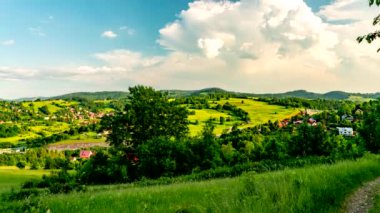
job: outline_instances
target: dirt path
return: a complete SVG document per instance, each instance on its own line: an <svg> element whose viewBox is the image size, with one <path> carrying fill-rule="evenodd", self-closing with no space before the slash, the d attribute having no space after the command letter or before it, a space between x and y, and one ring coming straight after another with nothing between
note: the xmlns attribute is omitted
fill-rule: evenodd
<svg viewBox="0 0 380 213"><path fill-rule="evenodd" d="M365 184L350 196L347 200L345 206L345 211L343 212L352 213L367 213L373 206L374 198L380 191L378 186L380 186L380 177L378 178Z"/></svg>

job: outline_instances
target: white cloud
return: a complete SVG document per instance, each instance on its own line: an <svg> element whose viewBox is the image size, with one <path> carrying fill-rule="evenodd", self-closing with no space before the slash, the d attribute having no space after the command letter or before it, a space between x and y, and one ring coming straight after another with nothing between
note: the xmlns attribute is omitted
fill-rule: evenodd
<svg viewBox="0 0 380 213"><path fill-rule="evenodd" d="M16 43L15 40L11 39L10 40L6 40L1 42L1 45L6 46L11 46L15 44Z"/></svg>
<svg viewBox="0 0 380 213"><path fill-rule="evenodd" d="M43 37L47 36L47 34L43 31L41 27L29 27L28 29L31 34L36 36Z"/></svg>
<svg viewBox="0 0 380 213"><path fill-rule="evenodd" d="M110 39L116 38L118 36L115 32L108 30L110 31L106 31L102 33L102 37Z"/></svg>
<svg viewBox="0 0 380 213"><path fill-rule="evenodd" d="M318 91L342 90L360 92L380 91L378 80L380 76L378 69L380 65L379 55L376 51L379 45L358 44L354 39L359 35L372 31L371 20L376 14L373 9L369 9L363 0L338 0L315 14L302 0L283 1L275 0L261 0L221 1L202 0L190 3L189 8L180 12L177 18L159 30L160 35L157 41L163 48L169 50L167 56L147 56L142 53L123 49L94 54L93 56L102 63L100 66L86 65L46 69L41 69L28 78L62 79L103 85L112 81L112 88L133 84L145 84L164 89L172 88L189 89L217 86L232 90L252 92L275 92L302 89ZM113 31L105 31L107 39L118 36ZM10 76L8 70L8 78L22 77L26 73L20 72ZM355 21L345 21L351 19L355 13ZM128 26L118 30L127 30Z"/></svg>
<svg viewBox="0 0 380 213"><path fill-rule="evenodd" d="M125 32L130 36L134 35L136 31L134 31L136 30L127 26L123 26L119 28L120 31L124 31Z"/></svg>

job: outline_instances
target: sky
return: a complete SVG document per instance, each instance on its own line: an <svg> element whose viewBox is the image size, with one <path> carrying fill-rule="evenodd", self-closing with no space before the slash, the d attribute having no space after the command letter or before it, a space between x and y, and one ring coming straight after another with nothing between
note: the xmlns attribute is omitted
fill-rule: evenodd
<svg viewBox="0 0 380 213"><path fill-rule="evenodd" d="M380 8L369 8L367 0L222 0L151 0L147 1L135 0L0 0L0 98L9 99L24 97L49 96L81 91L126 91L128 87L140 84L151 86L157 89L198 89L210 87L219 87L229 90L257 93L280 92L302 89L317 92L340 90L351 92L380 92L380 54L376 53L380 43L366 44L358 44L355 40L357 36L376 30L371 24L373 18L380 12Z"/></svg>

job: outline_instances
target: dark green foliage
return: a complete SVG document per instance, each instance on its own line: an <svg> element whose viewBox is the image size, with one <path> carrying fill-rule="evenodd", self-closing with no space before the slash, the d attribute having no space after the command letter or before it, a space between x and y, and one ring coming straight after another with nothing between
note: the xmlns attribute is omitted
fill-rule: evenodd
<svg viewBox="0 0 380 213"><path fill-rule="evenodd" d="M142 142L158 137L163 136L179 138L186 136L188 131L187 120L188 113L186 109L177 105L173 102L169 101L167 95L157 91L150 87L138 86L129 89L130 93L129 102L125 107L125 111L119 113L112 117L106 118L107 120L103 122L107 124L106 128L110 129L111 133L108 139L111 145L137 148Z"/></svg>
<svg viewBox="0 0 380 213"><path fill-rule="evenodd" d="M90 160L86 161L82 167L81 167L76 175L80 183L87 184L97 184L120 183L124 183L128 181L128 167L129 161L125 158L127 157L120 154L122 153L112 155L108 152L103 150L98 150L96 154Z"/></svg>
<svg viewBox="0 0 380 213"><path fill-rule="evenodd" d="M231 104L228 102L226 103L222 106L222 110L230 111L232 114L238 117L242 120L248 122L250 120L247 112L241 109L236 106Z"/></svg>
<svg viewBox="0 0 380 213"><path fill-rule="evenodd" d="M20 132L20 128L16 125L10 125L4 124L0 124L0 138L4 138L11 137L18 135Z"/></svg>
<svg viewBox="0 0 380 213"><path fill-rule="evenodd" d="M153 139L149 140L138 148L136 152L137 152L140 161L138 166L140 175L145 177L152 178L157 178L163 176L170 177L188 173L192 170L191 169L190 164L192 160L190 157L190 151L186 145L185 142L177 140L173 140L169 138L160 137Z"/></svg>
<svg viewBox="0 0 380 213"><path fill-rule="evenodd" d="M24 169L26 165L26 163L22 161L19 162L15 165L20 169Z"/></svg>
<svg viewBox="0 0 380 213"><path fill-rule="evenodd" d="M50 112L47 106L46 105L41 107L40 108L39 106L38 111L46 115L49 115L50 113Z"/></svg>
<svg viewBox="0 0 380 213"><path fill-rule="evenodd" d="M364 121L363 125L359 130L359 132L361 136L365 141L365 145L367 149L368 150L375 153L379 153L380 149L380 105L378 102L377 104L372 106L372 107L369 111L364 114Z"/></svg>

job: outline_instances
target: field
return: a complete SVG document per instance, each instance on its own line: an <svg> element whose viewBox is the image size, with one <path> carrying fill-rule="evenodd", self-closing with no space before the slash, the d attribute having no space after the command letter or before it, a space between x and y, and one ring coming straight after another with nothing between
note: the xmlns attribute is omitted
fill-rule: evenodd
<svg viewBox="0 0 380 213"><path fill-rule="evenodd" d="M194 111L195 114L189 116L190 126L189 124L190 135L193 136L200 134L207 120L213 117L215 126L215 134L219 135L223 133L223 131L229 131L234 124L238 124L240 128L250 127L267 122L270 120L273 121L285 119L297 114L299 110L290 108L286 108L281 106L271 105L251 99L230 98L229 100L223 100L215 102L209 102L211 106L216 106L216 104L223 104L227 102L240 108L249 113L250 123L245 123L228 111L221 112L211 109L190 109L190 111ZM27 121L17 124L21 127L28 123L27 128L18 135L13 137L4 138L0 138L0 143L4 143L6 142L16 144L22 140L45 136L49 136L53 134L60 133L70 129L71 124L64 122L60 122L52 120L44 120L44 115L37 120L31 122ZM23 107L35 113L38 113L40 107L47 106L49 112L51 117L60 110L70 107L75 107L79 103L73 101L55 100L53 101L30 101L21 103ZM76 143L78 139L81 142L87 142L87 138L80 138L75 137L61 142L64 144ZM114 110L104 105L102 111L106 113ZM111 101L96 101L97 104L106 104ZM80 123L79 118L74 118L73 123ZM220 125L220 117L224 117L224 122ZM93 136L90 141L97 142L102 142L105 140L92 140ZM4 110L8 110L6 107Z"/></svg>
<svg viewBox="0 0 380 213"><path fill-rule="evenodd" d="M238 107L247 112L248 112L250 120L250 124L244 126L244 127L253 126L271 121L282 120L298 114L300 111L297 109L291 108L287 108L282 106L274 105L267 104L269 103L256 101L252 99L245 99L231 98L228 100L217 101L218 104L224 104L227 102Z"/></svg>
<svg viewBox="0 0 380 213"><path fill-rule="evenodd" d="M358 103L368 102L372 100L376 100L372 98L365 98L361 96L356 96L350 95L352 96L349 96L348 100Z"/></svg>
<svg viewBox="0 0 380 213"><path fill-rule="evenodd" d="M191 135L194 136L200 133L206 121L211 118L215 118L214 124L216 125L215 130L215 135L220 135L223 131L228 130L236 123L239 124L239 128L245 128L254 126L265 123L269 121L279 121L293 116L299 114L299 109L287 108L282 106L274 105L269 105L268 103L252 100L254 99L249 99L229 98L231 99L212 102L210 102L211 107L215 107L218 103L222 105L228 102L249 113L250 123L246 124L240 120L236 117L228 113L228 111L224 112L220 112L212 109L190 110L195 112L195 115L190 115L189 120L192 124L189 126ZM229 117L232 121L227 121L221 126L219 122L220 116L225 118ZM197 119L198 124L193 124Z"/></svg>
<svg viewBox="0 0 380 213"><path fill-rule="evenodd" d="M61 109L63 109L63 107L67 107L76 105L78 103L76 102L70 102L62 100L55 100L53 101L39 101L27 102L23 102L23 106L32 110L35 112L38 112L38 110L40 107L47 106L48 109L50 113L54 113Z"/></svg>
<svg viewBox="0 0 380 213"><path fill-rule="evenodd" d="M31 170L27 169L21 170L16 167L0 166L0 193L2 193L8 191L12 188L16 188L22 183L30 179L43 177L41 176L44 174L49 174L49 170Z"/></svg>
<svg viewBox="0 0 380 213"><path fill-rule="evenodd" d="M238 119L226 113L215 111L217 110L207 109L203 109L201 110L190 110L195 112L195 114L188 117L189 121L193 123L196 121L200 122L196 125L192 124L189 127L190 131L190 135L194 136L198 134L202 131L203 126L204 126L206 121L211 118L214 118L215 120L214 124L216 125L215 130L215 134L220 135L224 130L228 129L227 130L233 126L235 122L239 122ZM220 117L224 117L225 118L230 117L231 121L226 122L222 125L221 126L219 121Z"/></svg>
<svg viewBox="0 0 380 213"><path fill-rule="evenodd" d="M373 179L380 174L379 157L371 156L357 161L346 161L331 165L322 165L312 166L300 169L292 169L261 174L248 173L236 178L230 178L188 183L181 183L163 186L137 187L130 185L117 185L89 188L87 192L45 197L42 201L44 206L54 212L109 212L112 205L112 212L125 212L126 208L130 212L338 212L347 196L364 182Z"/></svg>

